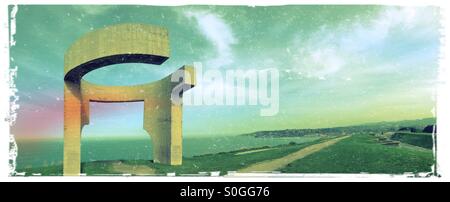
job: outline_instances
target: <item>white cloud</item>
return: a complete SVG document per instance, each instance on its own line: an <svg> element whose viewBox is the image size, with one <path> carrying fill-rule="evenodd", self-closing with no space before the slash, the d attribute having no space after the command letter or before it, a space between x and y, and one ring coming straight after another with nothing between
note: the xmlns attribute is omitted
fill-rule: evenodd
<svg viewBox="0 0 450 202"><path fill-rule="evenodd" d="M436 10L428 8L400 7L389 7L382 11L371 21L361 22L357 21L351 24L345 24L337 28L330 29L324 26L309 38L296 38L293 43L295 47L289 49L289 53L292 53L294 70L291 73L301 73L310 78L322 79L333 76L338 73L342 72L347 67L352 67L345 72L353 74L357 74L358 68L368 65L371 65L375 68L369 72L379 68L378 67L366 63L371 59L379 57L370 51L377 50L381 53L395 46L399 47L401 42L407 44L405 41L417 42L424 41L437 36L432 35L438 30L436 20ZM410 51L415 50L403 50L397 54L406 54ZM382 66L384 61L378 61L378 64ZM401 38L392 38L395 36L401 36ZM379 71L385 71L383 68Z"/></svg>
<svg viewBox="0 0 450 202"><path fill-rule="evenodd" d="M218 55L214 58L206 62L205 67L220 67L225 66L231 64L234 60L231 45L238 43L230 27L223 19L216 15L208 12L189 11L184 13L188 18L192 18L196 20L199 29L204 36L214 45Z"/></svg>
<svg viewBox="0 0 450 202"><path fill-rule="evenodd" d="M436 21L432 10L424 8L400 7L391 7L381 12L375 19L368 23L356 23L350 26L350 32L344 33L339 41L340 45L347 50L352 51L361 51L372 47L384 42L395 30L402 30L402 32L411 32L409 36L417 35L419 33L417 32L428 31L436 28L432 26Z"/></svg>
<svg viewBox="0 0 450 202"><path fill-rule="evenodd" d="M340 54L336 48L331 46L328 47L324 46L315 46L309 47L300 47L298 52L293 54L292 58L294 65L293 69L288 69L284 71L289 75L289 77L293 76L300 77L316 78L321 80L325 80L329 76L334 74L338 72L346 63L344 59Z"/></svg>
<svg viewBox="0 0 450 202"><path fill-rule="evenodd" d="M75 9L80 11L86 14L93 15L100 15L105 13L109 11L114 8L115 8L115 6L107 5L88 5L90 6L84 5L78 5L73 7L75 8Z"/></svg>

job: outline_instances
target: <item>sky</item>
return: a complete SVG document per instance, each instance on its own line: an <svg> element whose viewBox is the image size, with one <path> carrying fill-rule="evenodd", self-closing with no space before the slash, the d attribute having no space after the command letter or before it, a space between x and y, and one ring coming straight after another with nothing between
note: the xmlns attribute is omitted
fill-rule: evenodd
<svg viewBox="0 0 450 202"><path fill-rule="evenodd" d="M74 41L93 30L120 23L141 23L162 26L169 30L170 57L163 65L133 64L112 65L89 73L84 78L89 81L106 85L134 85L158 80L168 75L183 65L201 62L204 70L215 69L223 72L230 69L257 69L276 68L279 72L279 112L274 116L263 117L259 115L261 106L183 106L183 135L188 136L234 135L263 130L275 130L297 128L315 128L353 125L372 122L391 121L432 117L434 108L441 34L439 9L435 7L351 6L255 6L183 6L179 7L127 6L69 6L19 5L16 20L15 46L10 47L11 68L18 67L17 76L14 81L19 96L17 118L10 132L18 137L63 137L64 67L64 53ZM147 133L142 129L143 103L91 103L91 123L83 128L83 136L103 135L108 136L143 135ZM216 82L206 82L197 84L204 87L222 85Z"/></svg>

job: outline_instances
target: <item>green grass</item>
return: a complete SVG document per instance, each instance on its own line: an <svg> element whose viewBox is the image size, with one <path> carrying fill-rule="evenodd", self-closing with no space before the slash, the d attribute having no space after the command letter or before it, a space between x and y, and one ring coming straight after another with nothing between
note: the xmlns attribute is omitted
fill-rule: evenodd
<svg viewBox="0 0 450 202"><path fill-rule="evenodd" d="M61 165L56 165L54 166L41 167L31 168L26 168L17 170L17 173L24 173L25 175L26 176L30 176L34 174L32 173L38 173L42 175L43 176L62 176L63 174L63 166ZM104 162L100 161L99 162L95 162L83 163L81 164L82 172L83 173L87 173L85 174L89 175L93 173L93 170L96 173L111 174L121 174L119 173L115 173L110 169L111 165L111 162L107 161Z"/></svg>
<svg viewBox="0 0 450 202"><path fill-rule="evenodd" d="M223 152L215 154L211 154L196 156L189 158L183 158L183 163L179 166L173 166L154 163L148 160L121 160L122 163L129 165L145 165L154 169L159 174L165 174L174 172L178 175L183 174L197 174L200 172L220 171L222 176L229 171L234 171L254 163L262 161L281 157L313 144L315 144L330 138L324 138L310 142L295 144L289 144L272 147L261 147L249 149L243 149L230 152ZM112 170L112 163L118 161L98 161L94 162L82 163L82 173L89 175L122 174ZM17 171L20 172L25 172L26 175L30 175L33 173L40 173L44 176L62 175L62 166L49 166L51 167L28 168ZM235 155L236 153L263 148L273 148L275 149L240 155Z"/></svg>
<svg viewBox="0 0 450 202"><path fill-rule="evenodd" d="M63 169L62 165L56 165L54 166L40 167L32 168L16 169L17 173L16 175L21 175L21 173L25 174L25 176L30 176L35 173L36 174L40 174L43 176L62 176L62 173Z"/></svg>
<svg viewBox="0 0 450 202"><path fill-rule="evenodd" d="M375 137L368 135L354 135L351 137L343 140L331 146L292 163L281 170L282 172L293 173L379 173L398 174L406 172L431 172L431 167L434 163L434 158L431 150L408 146L388 146L380 144ZM326 140L326 138L301 144L290 144L272 147L274 149L240 155L235 154L249 149L196 156L189 158L183 158L183 164L179 166L173 166L153 163L152 161L144 160L121 160L122 163L130 165L145 165L155 170L157 174L165 174L174 172L178 175L185 174L197 174L200 172L220 171L221 176L225 174L229 171L235 171L255 163L267 160L279 158L306 147ZM119 174L112 169L113 162L118 161L100 161L96 162L82 163L82 172L91 175ZM45 176L50 175L62 175L62 166L52 166L40 168L29 168L18 172L26 172L26 176L34 173L40 173ZM252 149L261 149L262 147Z"/></svg>
<svg viewBox="0 0 450 202"><path fill-rule="evenodd" d="M433 143L432 134L428 133L420 133L402 132L397 132L390 138L393 140L401 141L402 142L416 146L423 147L423 148L432 149L433 145Z"/></svg>
<svg viewBox="0 0 450 202"><path fill-rule="evenodd" d="M227 173L227 171L235 171L239 169L261 161L278 158L282 157L292 152L298 151L300 149L323 141L323 139L310 142L291 145L284 145L273 147L275 149L252 153L241 155L235 155L235 154L249 149L229 152L224 152L216 154L210 154L192 157L193 158L183 158L183 163L179 166L174 166L152 163L152 161L142 160L126 160L121 162L130 165L146 165L156 170L157 174L176 173L177 175L184 174L197 174L200 172L205 172L220 171L221 176ZM104 169L97 170L95 166L88 165L85 170L88 175L102 174L104 173ZM106 169L112 170L108 166Z"/></svg>
<svg viewBox="0 0 450 202"><path fill-rule="evenodd" d="M388 146L379 144L374 137L367 135L353 135L353 136L320 151L290 164L280 171L290 173L359 173L363 172L370 173L380 173L399 174L407 172L411 172L415 173L422 172L431 172L431 167L434 163L434 158L431 150L420 149L409 147L397 146Z"/></svg>

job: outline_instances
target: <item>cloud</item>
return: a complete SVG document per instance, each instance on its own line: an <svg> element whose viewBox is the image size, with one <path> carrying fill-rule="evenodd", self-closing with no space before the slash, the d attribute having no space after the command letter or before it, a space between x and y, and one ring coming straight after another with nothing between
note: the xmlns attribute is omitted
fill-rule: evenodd
<svg viewBox="0 0 450 202"><path fill-rule="evenodd" d="M294 59L299 66L296 73L304 75L310 78L312 77L317 78L324 80L328 76L334 74L340 70L346 63L345 61L338 51L336 47L330 47L323 47L319 48L315 47L311 48L305 48L301 50L300 55L294 58Z"/></svg>
<svg viewBox="0 0 450 202"><path fill-rule="evenodd" d="M391 66L385 63L395 63L401 68L410 60L419 60L423 57L427 57L425 53L422 56L411 58L414 53L422 50L418 48L433 46L436 44L428 43L439 38L439 23L436 10L428 7L417 8L413 7L389 7L379 12L372 20L365 21L355 20L355 22L350 24L346 23L336 27L332 27L322 26L318 31L307 38L299 36L295 39L293 43L295 47L288 49L292 54L293 68L291 72L296 74L313 78L322 79L332 77L344 72L353 75L360 73L373 73L388 70L378 67ZM338 75L343 78L352 78L345 75ZM418 47L407 48L415 44Z"/></svg>
<svg viewBox="0 0 450 202"><path fill-rule="evenodd" d="M184 13L186 17L193 19L197 22L199 31L213 44L215 48L217 53L216 57L206 62L205 67L222 67L231 64L234 60L232 50L232 45L237 43L237 39L235 37L231 28L223 19L216 15L208 12L202 11L188 11Z"/></svg>
<svg viewBox="0 0 450 202"><path fill-rule="evenodd" d="M100 15L104 14L112 9L116 7L117 6L105 5L88 5L90 6L82 5L81 5L74 6L75 9L83 13L91 15Z"/></svg>
<svg viewBox="0 0 450 202"><path fill-rule="evenodd" d="M380 12L378 16L368 23L356 23L350 26L350 32L345 33L339 41L340 45L348 51L361 51L376 47L380 44L384 44L389 38L396 34L404 34L406 38L417 39L413 37L423 37L424 33L427 33L437 31L436 25L437 25L436 21L435 10L427 8L397 7L390 7Z"/></svg>

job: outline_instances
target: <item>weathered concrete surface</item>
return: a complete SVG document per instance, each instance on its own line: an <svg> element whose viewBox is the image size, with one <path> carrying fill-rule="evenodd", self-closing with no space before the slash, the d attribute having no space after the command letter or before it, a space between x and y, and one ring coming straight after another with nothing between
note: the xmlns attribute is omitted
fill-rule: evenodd
<svg viewBox="0 0 450 202"><path fill-rule="evenodd" d="M65 54L64 123L64 175L80 175L80 147L81 131L84 125L89 124L89 102L121 102L144 101L144 129L151 135L153 143L153 154L155 162L179 166L182 162L182 103L171 102L172 91L177 87L182 87L181 94L195 85L195 72L193 67L184 66L175 72L178 76L182 75L184 79L172 81L172 74L154 83L131 86L105 86L93 84L81 79L84 75L93 70L112 64L136 62L154 64L162 64L169 56L168 33L166 29L149 25L135 24L123 24L104 28L87 34L73 44Z"/></svg>

